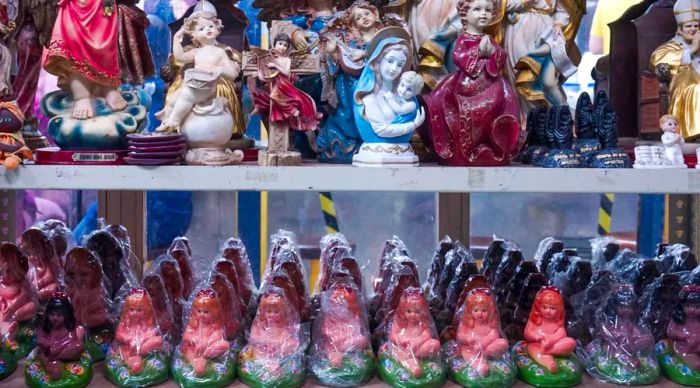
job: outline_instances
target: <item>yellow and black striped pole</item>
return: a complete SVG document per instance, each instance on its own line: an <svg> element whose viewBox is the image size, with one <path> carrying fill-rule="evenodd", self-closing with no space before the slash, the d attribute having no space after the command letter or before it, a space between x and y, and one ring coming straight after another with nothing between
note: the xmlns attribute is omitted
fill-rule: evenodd
<svg viewBox="0 0 700 388"><path fill-rule="evenodd" d="M612 219L612 214L615 195L614 193L605 193L601 195L601 199L598 218L598 235L603 236L609 235L611 231Z"/></svg>
<svg viewBox="0 0 700 388"><path fill-rule="evenodd" d="M326 233L330 234L339 232L337 216L332 196L330 192L320 192L319 195L320 204L324 219ZM310 289L314 289L320 268L320 258L314 258L310 263L310 267L311 273L309 278L310 284Z"/></svg>

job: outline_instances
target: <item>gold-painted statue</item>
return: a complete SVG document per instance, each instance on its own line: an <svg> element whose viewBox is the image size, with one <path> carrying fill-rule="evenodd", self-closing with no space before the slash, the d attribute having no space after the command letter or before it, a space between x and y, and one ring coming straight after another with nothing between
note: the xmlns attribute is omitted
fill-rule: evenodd
<svg viewBox="0 0 700 388"><path fill-rule="evenodd" d="M676 36L656 49L652 55L650 63L653 70L660 64L668 64L672 78L670 92L671 96L669 107L669 113L679 118L679 127L681 135L687 140L694 140L700 136L700 0L678 0L673 8L678 28Z"/></svg>

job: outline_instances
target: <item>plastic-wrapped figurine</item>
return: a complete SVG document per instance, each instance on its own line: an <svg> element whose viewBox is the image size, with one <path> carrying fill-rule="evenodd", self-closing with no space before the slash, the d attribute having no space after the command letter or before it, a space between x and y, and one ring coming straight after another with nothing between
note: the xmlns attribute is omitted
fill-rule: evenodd
<svg viewBox="0 0 700 388"><path fill-rule="evenodd" d="M179 266L177 261L168 256L163 256L156 259L152 265L155 271L159 272L162 278L169 297L172 304L172 307L174 322L182 322L184 305L185 301L183 294L183 280L179 270Z"/></svg>
<svg viewBox="0 0 700 388"><path fill-rule="evenodd" d="M679 384L691 386L700 386L700 347L698 343L700 328L700 286L688 285L681 290L680 297L672 316L672 319L668 326L666 339L657 343L656 348L658 359L662 372L672 381Z"/></svg>
<svg viewBox="0 0 700 388"><path fill-rule="evenodd" d="M224 276L232 288L232 307L236 310L243 316L246 314L247 306L240 297L239 292L241 288L238 275L234 264L230 261L226 259L216 259L212 266L212 270Z"/></svg>
<svg viewBox="0 0 700 388"><path fill-rule="evenodd" d="M59 291L50 295L43 315L36 332L37 346L27 358L25 370L25 383L32 388L57 388L61 387L80 388L87 386L92 378L92 360L89 354L84 348L83 342L85 332L83 327L77 325L72 306L67 296Z"/></svg>
<svg viewBox="0 0 700 388"><path fill-rule="evenodd" d="M404 292L389 324L389 330L388 341L383 344L378 352L379 360L379 376L391 386L400 388L407 387L431 387L440 386L446 380L446 374L441 355L440 343L429 311L426 299L419 288L408 288Z"/></svg>
<svg viewBox="0 0 700 388"><path fill-rule="evenodd" d="M202 289L197 292L192 303L190 315L182 336L182 342L178 347L174 356L171 370L174 380L182 387L222 387L232 383L236 375L236 350L226 338L223 310L219 299L215 291L211 289Z"/></svg>
<svg viewBox="0 0 700 388"><path fill-rule="evenodd" d="M216 293L219 298L222 308L223 319L225 328L226 339L232 342L232 347L234 344L233 342L241 338L242 332L242 312L239 303L238 295L232 285L224 275L213 270L209 275L209 285ZM238 345L237 350L241 347Z"/></svg>
<svg viewBox="0 0 700 388"><path fill-rule="evenodd" d="M568 336L565 327L565 310L564 301L558 288L551 286L547 286L540 289L536 296L524 333L525 340L517 343L513 349L514 357L517 363L519 376L522 380L529 384L540 387L567 387L574 386L580 383L582 378L582 369L573 353L576 346L576 340Z"/></svg>
<svg viewBox="0 0 700 388"><path fill-rule="evenodd" d="M630 385L642 385L653 384L659 380L660 374L659 366L654 351L654 341L649 329L638 324L639 307L633 287L628 284L615 286L605 302L595 315L596 338L584 348L580 348L578 354L590 375L599 380L615 384Z"/></svg>
<svg viewBox="0 0 700 388"><path fill-rule="evenodd" d="M0 307L0 333L3 337L4 342L8 342L14 356L19 359L27 355L34 347L35 340L31 322L36 314L38 305L27 277L28 269L27 259L13 243L3 242L0 246Z"/></svg>
<svg viewBox="0 0 700 388"><path fill-rule="evenodd" d="M123 284L132 277L131 273L127 270L128 266L126 264L127 254L121 241L111 233L105 229L101 229L90 234L85 241L85 248L91 251L101 262L104 275L107 281L105 283L109 297L113 300L116 296Z"/></svg>
<svg viewBox="0 0 700 388"><path fill-rule="evenodd" d="M129 291L124 303L115 338L108 353L106 363L106 375L108 379L120 387L146 386L158 384L168 379L169 372L170 356L169 346L160 331L150 296L144 288L136 288Z"/></svg>
<svg viewBox="0 0 700 388"><path fill-rule="evenodd" d="M524 140L524 135L521 131L519 110L517 97L502 71L506 61L506 53L496 40L483 30L488 27L500 23L504 15L497 0L470 0L458 2L457 9L462 21L462 30L454 45L452 57L458 71L445 78L425 99L427 110L430 144L442 164L465 166L485 166L508 165L517 154ZM468 116L469 120L459 119Z"/></svg>
<svg viewBox="0 0 700 388"><path fill-rule="evenodd" d="M294 306L281 289L273 286L267 286L261 296L259 305L248 336L248 343L240 353L238 370L241 380L249 386L258 387L299 387L303 384L305 377L304 354L307 344L302 336L299 315Z"/></svg>
<svg viewBox="0 0 700 388"><path fill-rule="evenodd" d="M60 284L61 268L55 255L53 244L46 233L40 229L33 227L28 229L21 235L19 248L27 258L29 263L29 278L38 295L40 301L46 301L52 293L60 289Z"/></svg>
<svg viewBox="0 0 700 388"><path fill-rule="evenodd" d="M256 290L250 263L245 246L241 240L236 238L229 238L224 244L222 248L222 257L229 260L235 265L236 273L238 277L238 293L246 306L249 303L251 298Z"/></svg>
<svg viewBox="0 0 700 388"><path fill-rule="evenodd" d="M369 380L374 372L374 355L371 348L368 324L361 294L355 285L350 281L333 283L328 290L322 293L320 309L314 324L312 335L312 347L309 362L309 368L315 379L325 386L344 387L357 386Z"/></svg>
<svg viewBox="0 0 700 388"><path fill-rule="evenodd" d="M667 329L677 303L679 294L681 290L681 284L678 274L664 273L650 285L640 299L640 303L643 307L641 314L640 322L642 322L649 327L654 338L657 342L665 338Z"/></svg>
<svg viewBox="0 0 700 388"><path fill-rule="evenodd" d="M192 251L190 247L188 239L184 237L178 237L173 240L170 247L169 246L168 252L177 262L183 281L183 296L185 299L189 298L193 290L195 280L192 267Z"/></svg>
<svg viewBox="0 0 700 388"><path fill-rule="evenodd" d="M186 158L187 164L202 165L224 165L239 164L244 158L241 150L232 151L227 148L227 143L233 133L234 117L228 105L229 101L224 97L217 97L219 78L227 78L232 81L238 78L241 70L239 61L235 58L230 48L220 45L217 39L223 28L222 23L215 13L205 10L193 12L184 22L183 27L173 35L173 56L175 61L183 65L190 64L194 66L184 71L184 79L177 89L168 95L164 110L155 115L164 121L156 131L182 133L186 138L189 149ZM193 46L186 52L182 45L185 34L191 38Z"/></svg>
<svg viewBox="0 0 700 388"><path fill-rule="evenodd" d="M502 335L495 301L489 290L484 288L479 288L471 290L462 311L458 328L456 341L452 341L445 344L444 348L450 376L461 385L469 387L505 387L510 386L515 382L517 370L508 349L508 342Z"/></svg>
<svg viewBox="0 0 700 388"><path fill-rule="evenodd" d="M158 326L162 334L170 339L174 343L178 343L180 339L181 327L181 322L176 322L174 318L172 302L162 278L156 271L145 276L143 280L143 286L149 294L156 317Z"/></svg>
<svg viewBox="0 0 700 388"><path fill-rule="evenodd" d="M103 283L102 267L99 260L91 252L84 248L78 247L73 249L68 253L65 266L66 271L66 292L75 306L76 319L87 331L87 336L85 346L94 361L100 361L104 359L114 334L111 320L109 316L112 305Z"/></svg>
<svg viewBox="0 0 700 388"><path fill-rule="evenodd" d="M73 245L73 235L71 229L67 227L65 223L59 220L51 219L38 224L38 227L48 234L53 243L55 253L60 260L61 264L65 264L65 256Z"/></svg>

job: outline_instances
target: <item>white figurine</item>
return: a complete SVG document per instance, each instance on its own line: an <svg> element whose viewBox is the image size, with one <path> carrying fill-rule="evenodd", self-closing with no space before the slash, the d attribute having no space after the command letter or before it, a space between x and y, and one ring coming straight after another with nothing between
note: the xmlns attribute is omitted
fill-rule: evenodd
<svg viewBox="0 0 700 388"><path fill-rule="evenodd" d="M396 115L404 115L415 111L417 107L414 96L415 98L421 91L425 83L423 77L414 71L409 71L402 74L395 95L391 92L386 92L384 96L387 104L389 105Z"/></svg>
<svg viewBox="0 0 700 388"><path fill-rule="evenodd" d="M678 120L676 116L670 115L664 115L659 121L661 130L663 131L662 139L662 145L648 145L634 147L635 159L634 168L650 168L654 169L663 168L686 168L681 147L685 142L678 132Z"/></svg>

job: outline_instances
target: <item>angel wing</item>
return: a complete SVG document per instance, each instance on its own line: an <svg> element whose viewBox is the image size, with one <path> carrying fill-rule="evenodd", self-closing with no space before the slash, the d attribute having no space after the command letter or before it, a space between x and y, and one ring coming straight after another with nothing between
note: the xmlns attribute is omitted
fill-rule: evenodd
<svg viewBox="0 0 700 388"><path fill-rule="evenodd" d="M302 8L306 6L306 0L289 0L285 1L279 0L253 0L252 7L260 9L257 19L266 22L271 22L274 20L280 20L284 18L284 16L291 14L294 10Z"/></svg>
<svg viewBox="0 0 700 388"><path fill-rule="evenodd" d="M31 17L38 32L40 45L48 46L53 28L58 12L58 0L21 0L20 5L24 4L25 18Z"/></svg>

